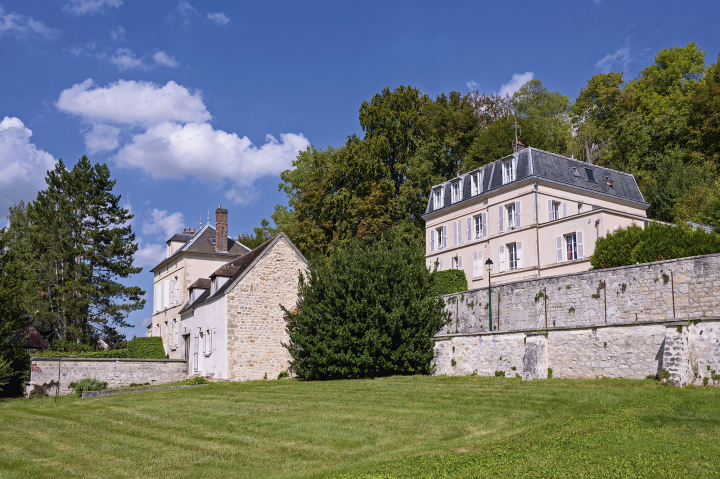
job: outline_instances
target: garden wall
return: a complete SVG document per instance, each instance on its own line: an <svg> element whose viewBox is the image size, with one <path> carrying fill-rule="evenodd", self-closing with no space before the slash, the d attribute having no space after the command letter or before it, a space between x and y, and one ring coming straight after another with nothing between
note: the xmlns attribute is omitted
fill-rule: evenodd
<svg viewBox="0 0 720 479"><path fill-rule="evenodd" d="M60 394L69 394L75 391L68 386L73 382L86 378L92 378L108 383L108 388L126 387L133 383L140 384L148 383L155 384L162 384L180 381L187 378L187 360L104 358L63 358L59 360L55 358L33 357L31 361L31 373L28 391L32 390L35 385L41 386L60 379ZM52 395L56 392L54 388L46 388L48 393Z"/></svg>

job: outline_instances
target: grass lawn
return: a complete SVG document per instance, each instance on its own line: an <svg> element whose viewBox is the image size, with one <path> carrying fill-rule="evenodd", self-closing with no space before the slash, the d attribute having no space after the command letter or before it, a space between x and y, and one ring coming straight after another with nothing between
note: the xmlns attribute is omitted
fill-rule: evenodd
<svg viewBox="0 0 720 479"><path fill-rule="evenodd" d="M525 476L530 477L716 477L720 472L720 388L669 388L652 381L609 380L577 381L557 379L527 382L516 379L473 377L426 377L417 376L355 381L301 382L296 380L214 384L197 388L152 391L91 399L63 396L57 406L52 398L0 402L0 477L104 477L253 478L280 477L452 478Z"/></svg>

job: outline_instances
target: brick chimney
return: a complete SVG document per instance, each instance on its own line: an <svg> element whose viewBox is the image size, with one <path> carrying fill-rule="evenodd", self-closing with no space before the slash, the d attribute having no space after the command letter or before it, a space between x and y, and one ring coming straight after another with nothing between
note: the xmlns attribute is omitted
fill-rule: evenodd
<svg viewBox="0 0 720 479"><path fill-rule="evenodd" d="M513 147L513 152L516 153L521 150L525 148L527 148L518 140L517 140Z"/></svg>
<svg viewBox="0 0 720 479"><path fill-rule="evenodd" d="M228 253L228 209L222 209L220 205L219 205L216 211L216 217L215 248L218 253Z"/></svg>

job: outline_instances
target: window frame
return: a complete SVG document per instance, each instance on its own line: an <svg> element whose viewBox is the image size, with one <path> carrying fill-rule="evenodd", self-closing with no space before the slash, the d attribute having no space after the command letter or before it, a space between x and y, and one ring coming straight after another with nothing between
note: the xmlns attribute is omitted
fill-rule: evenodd
<svg viewBox="0 0 720 479"><path fill-rule="evenodd" d="M517 242L512 242L514 243L509 243L505 245L506 255L506 271L512 271L518 269L517 246Z"/></svg>
<svg viewBox="0 0 720 479"><path fill-rule="evenodd" d="M577 234L578 233L574 232L569 234L563 235L564 249L564 261L573 261L578 259ZM574 257L570 258L571 254Z"/></svg>
<svg viewBox="0 0 720 479"><path fill-rule="evenodd" d="M472 237L475 241L483 238L483 233L484 227L482 218L483 218L482 212L480 214L473 216L473 224Z"/></svg>
<svg viewBox="0 0 720 479"><path fill-rule="evenodd" d="M553 217L551 221L555 221L559 219L560 219L562 206L560 202L552 200L551 202L551 206L553 215Z"/></svg>
<svg viewBox="0 0 720 479"><path fill-rule="evenodd" d="M516 178L516 171L515 164L514 160L511 160L503 162L503 171L502 169L503 177L503 185L513 182Z"/></svg>
<svg viewBox="0 0 720 479"><path fill-rule="evenodd" d="M443 228L444 227L440 226L435 228L435 234L437 238L436 246L436 250L441 250L445 249L446 245L444 244L443 237Z"/></svg>
<svg viewBox="0 0 720 479"><path fill-rule="evenodd" d="M476 196L482 192L482 171L477 171L471 174L471 196Z"/></svg>
<svg viewBox="0 0 720 479"><path fill-rule="evenodd" d="M505 221L507 226L507 230L512 230L516 228L515 224L516 212L516 207L515 202L505 205L504 214L505 212ZM512 209L512 222L511 219L510 212Z"/></svg>
<svg viewBox="0 0 720 479"><path fill-rule="evenodd" d="M590 182L597 183L594 170L590 168L584 168L586 173L587 180Z"/></svg>
<svg viewBox="0 0 720 479"><path fill-rule="evenodd" d="M443 195L443 189L444 188L440 187L439 188L435 188L433 191L433 198L434 210L438 210L444 206Z"/></svg>
<svg viewBox="0 0 720 479"><path fill-rule="evenodd" d="M450 188L451 186L451 204L455 204L462 200L462 181L456 181L451 183Z"/></svg>

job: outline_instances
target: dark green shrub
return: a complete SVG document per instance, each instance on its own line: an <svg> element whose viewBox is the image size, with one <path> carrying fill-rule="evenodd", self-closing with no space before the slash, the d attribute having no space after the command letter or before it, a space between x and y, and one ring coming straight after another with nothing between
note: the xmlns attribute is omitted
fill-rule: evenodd
<svg viewBox="0 0 720 479"><path fill-rule="evenodd" d="M71 356L81 358L129 358L128 349L116 349L116 350L82 352L72 352L74 353L57 351L40 351L33 355L40 357L60 356L65 357Z"/></svg>
<svg viewBox="0 0 720 479"><path fill-rule="evenodd" d="M74 388L76 393L78 397L81 397L83 391L96 391L103 390L107 388L107 382L102 382L96 379L92 378L85 378L75 383Z"/></svg>
<svg viewBox="0 0 720 479"><path fill-rule="evenodd" d="M289 376L289 372L287 371L281 371L278 375L278 379L282 379L290 377Z"/></svg>
<svg viewBox="0 0 720 479"><path fill-rule="evenodd" d="M434 342L433 337L449 319L449 313L445 312L443 299L433 295L431 289L431 274L425 265L423 240L414 235L404 238L392 231L387 231L362 242L356 241L341 249L335 249L328 260L322 259L311 263L307 276L300 275L297 309L291 312L284 308L287 318L286 328L289 335L289 344L284 344L291 356L291 368L301 379L335 379L372 377L396 374L430 373Z"/></svg>
<svg viewBox="0 0 720 479"><path fill-rule="evenodd" d="M673 226L652 222L644 229L636 225L620 229L597 240L594 253L590 259L593 269L609 268L635 264L716 253L720 253L720 235L714 232L708 233L701 229L694 230L688 225Z"/></svg>
<svg viewBox="0 0 720 479"><path fill-rule="evenodd" d="M505 371L495 371L495 377L505 377Z"/></svg>
<svg viewBox="0 0 720 479"><path fill-rule="evenodd" d="M553 369L548 367L547 374L548 379L551 379L553 376Z"/></svg>
<svg viewBox="0 0 720 479"><path fill-rule="evenodd" d="M431 290L430 294L438 296L460 292L467 291L468 287L467 279L463 270L452 270L436 271L431 274Z"/></svg>
<svg viewBox="0 0 720 479"><path fill-rule="evenodd" d="M165 359L166 357L161 337L156 336L154 337L138 337L128 341L127 345L128 357L140 359Z"/></svg>
<svg viewBox="0 0 720 479"><path fill-rule="evenodd" d="M188 384L192 385L207 384L209 383L205 378L200 376L196 376L189 380Z"/></svg>

